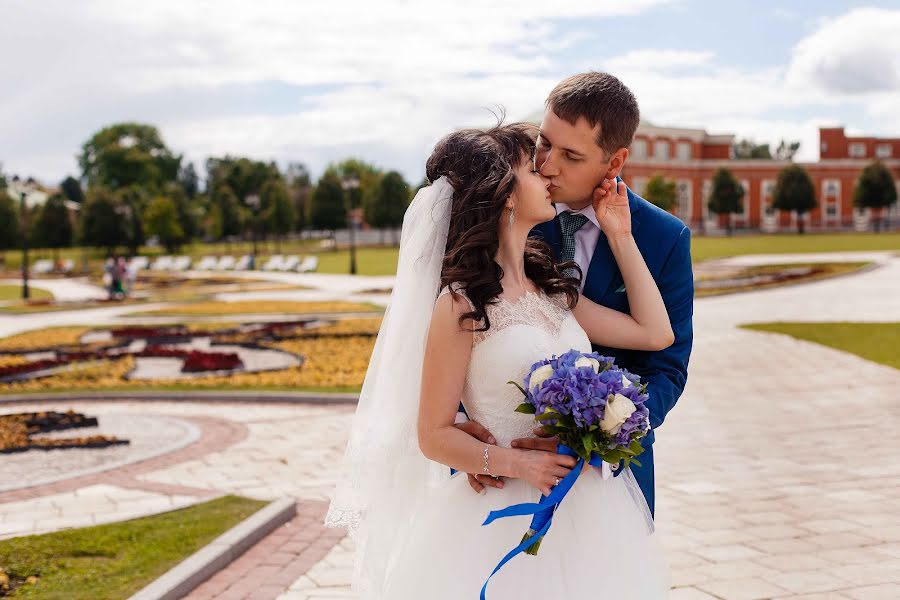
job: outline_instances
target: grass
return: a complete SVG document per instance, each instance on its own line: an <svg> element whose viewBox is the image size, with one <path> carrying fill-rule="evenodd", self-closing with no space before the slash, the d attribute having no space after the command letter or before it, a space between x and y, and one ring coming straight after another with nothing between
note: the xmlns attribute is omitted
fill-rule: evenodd
<svg viewBox="0 0 900 600"><path fill-rule="evenodd" d="M16 599L70 600L109 600L127 598L214 539L264 506L265 502L234 496L227 496L183 509L123 522L16 538L0 541L0 565L15 585L30 576L38 576L38 582L18 587L9 597Z"/></svg>
<svg viewBox="0 0 900 600"><path fill-rule="evenodd" d="M22 297L22 285L0 285L0 301L21 301ZM30 299L37 300L54 299L51 292L29 285L29 291Z"/></svg>
<svg viewBox="0 0 900 600"><path fill-rule="evenodd" d="M730 237L710 237L695 235L692 239L692 255L695 263L710 259L748 254L797 253L839 251L873 251L900 250L900 232L880 233L821 233L798 235L793 233L777 234L747 234ZM316 254L320 260L318 273L349 274L349 250L332 251L319 249L317 239L283 243L279 253L272 242L259 245L258 264L262 264L271 254ZM362 275L391 275L395 273L398 251L397 247L362 247L357 250L358 273ZM251 245L248 241L229 245L220 243L210 244L196 243L185 246L180 253L197 258L206 255L230 254L235 256L250 253ZM89 268L94 272L100 272L105 254L104 250L88 249ZM61 257L76 260L76 270L80 270L84 252L80 247L61 250ZM21 255L15 251L5 252L6 271L14 271L20 267ZM164 249L143 247L139 254L152 257L165 254ZM51 257L50 250L37 250L35 256Z"/></svg>
<svg viewBox="0 0 900 600"><path fill-rule="evenodd" d="M808 253L815 252L872 251L900 250L900 233L832 233L828 234L798 234L740 235L730 237L716 237L694 236L692 240L692 258L695 263L710 259L751 254Z"/></svg>
<svg viewBox="0 0 900 600"><path fill-rule="evenodd" d="M785 322L773 322L743 325L744 329L785 334L795 338L813 342L857 355L865 359L895 368L900 370L900 323L865 323L845 322L823 323Z"/></svg>

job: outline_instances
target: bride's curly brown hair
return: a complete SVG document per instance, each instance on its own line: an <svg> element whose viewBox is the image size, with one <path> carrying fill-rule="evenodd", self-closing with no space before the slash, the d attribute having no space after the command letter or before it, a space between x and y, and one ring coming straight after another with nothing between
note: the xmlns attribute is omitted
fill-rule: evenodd
<svg viewBox="0 0 900 600"><path fill-rule="evenodd" d="M449 134L437 144L426 165L426 176L432 182L445 175L454 189L447 245L441 273L441 287L453 285L462 287L475 309L460 316L460 325L467 318L483 324L476 331L486 331L491 327L485 306L497 302L502 289L503 270L495 260L499 247L499 223L504 211L506 201L516 188L517 182L516 170L523 160L530 160L534 153L538 128L528 123L513 123L506 125L500 124L487 130L465 129ZM529 237L525 250L525 275L549 295L565 294L568 306L573 309L578 299L578 278L566 277L561 270L578 265L573 261L555 264L551 248L544 242Z"/></svg>

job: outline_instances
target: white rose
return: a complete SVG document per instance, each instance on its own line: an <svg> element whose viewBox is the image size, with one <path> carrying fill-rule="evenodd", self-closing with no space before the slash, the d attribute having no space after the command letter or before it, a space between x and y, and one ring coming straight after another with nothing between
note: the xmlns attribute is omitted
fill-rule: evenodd
<svg viewBox="0 0 900 600"><path fill-rule="evenodd" d="M614 398L609 400L607 404L604 416L600 423L600 428L604 431L611 434L617 434L621 427L636 410L636 407L631 400L621 394L615 394Z"/></svg>
<svg viewBox="0 0 900 600"><path fill-rule="evenodd" d="M576 360L574 364L575 367L592 367L595 373L598 373L600 369L600 365L599 361L593 358L585 357L583 356Z"/></svg>
<svg viewBox="0 0 900 600"><path fill-rule="evenodd" d="M553 375L554 371L552 366L548 364L549 365L544 365L533 371L529 379L529 388L533 390L540 386L543 382Z"/></svg>
<svg viewBox="0 0 900 600"><path fill-rule="evenodd" d="M628 388L633 387L633 385L631 381L624 375L622 375L622 382L623 388Z"/></svg>

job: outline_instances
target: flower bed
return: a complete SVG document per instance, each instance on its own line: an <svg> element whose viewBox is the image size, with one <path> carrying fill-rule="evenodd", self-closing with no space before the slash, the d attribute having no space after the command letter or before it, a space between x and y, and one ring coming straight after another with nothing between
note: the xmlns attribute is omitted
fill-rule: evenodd
<svg viewBox="0 0 900 600"><path fill-rule="evenodd" d="M219 353L185 350L174 348L167 348L160 346L149 346L142 351L133 355L140 357L166 357L181 358L185 361L180 371L192 373L210 371L233 370L242 366L242 362L236 353Z"/></svg>
<svg viewBox="0 0 900 600"><path fill-rule="evenodd" d="M40 434L71 429L97 426L97 419L71 410L65 413L52 412L23 413L0 415L0 454L26 451L32 449L97 448L125 444L130 442L112 436L94 435L69 438L34 438Z"/></svg>

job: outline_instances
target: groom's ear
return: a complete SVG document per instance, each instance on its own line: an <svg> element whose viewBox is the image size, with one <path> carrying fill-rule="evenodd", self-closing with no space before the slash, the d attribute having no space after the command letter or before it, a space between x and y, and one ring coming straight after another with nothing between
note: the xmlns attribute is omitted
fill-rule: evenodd
<svg viewBox="0 0 900 600"><path fill-rule="evenodd" d="M604 177L606 179L615 179L621 172L625 165L628 155L628 149L624 148L621 148L615 152L610 159L608 168Z"/></svg>

